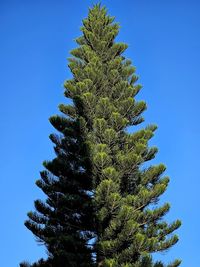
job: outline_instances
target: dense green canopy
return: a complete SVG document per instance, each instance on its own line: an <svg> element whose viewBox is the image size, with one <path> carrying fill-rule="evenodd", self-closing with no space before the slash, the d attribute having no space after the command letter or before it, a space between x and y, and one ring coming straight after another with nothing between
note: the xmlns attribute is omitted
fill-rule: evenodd
<svg viewBox="0 0 200 267"><path fill-rule="evenodd" d="M114 18L107 15L106 9L98 4L89 10L88 18L83 19L82 36L76 40L78 47L70 52L73 57L69 59L69 67L74 77L65 82L65 96L73 101L72 105L59 105L60 110L64 115L52 116L49 120L60 134L49 136L55 145L56 159L44 163L46 170L41 173L41 179L35 182L47 196L47 200L43 202L39 200L35 201L36 212L28 213L29 219L24 223L46 247L49 255L48 259L31 265L25 263L20 266L46 266L59 267L76 266L131 267L164 267L161 262L153 263L151 253L167 250L178 241L178 236L172 233L182 224L178 220L168 224L162 217L170 210L169 203L158 206L159 198L166 190L169 182L169 177L163 176L166 167L162 164L153 166L145 163L155 157L158 148L148 146L148 141L152 138L157 127L150 125L133 132L128 131L128 127L138 125L144 121L142 115L146 108L146 103L135 99L141 88L137 83L137 76L130 60L125 58L123 54L127 47L124 43L114 42L119 30L119 24L114 22ZM177 267L181 261L177 260L167 267Z"/></svg>

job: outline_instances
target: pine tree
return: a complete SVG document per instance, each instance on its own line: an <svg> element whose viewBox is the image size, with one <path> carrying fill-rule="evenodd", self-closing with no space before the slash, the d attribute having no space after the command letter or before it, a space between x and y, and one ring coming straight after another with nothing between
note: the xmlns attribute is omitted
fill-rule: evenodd
<svg viewBox="0 0 200 267"><path fill-rule="evenodd" d="M142 114L146 108L146 103L142 101L136 101L135 97L142 87L136 83L138 78L135 74L135 67L131 66L131 62L122 55L128 46L124 43L114 42L119 30L119 25L114 22L114 17L109 17L105 8L96 4L89 12L88 18L84 19L82 29L83 35L77 39L79 47L70 52L74 56L70 61L70 68L73 74L73 79L66 82L66 96L76 98L81 107L78 111L84 125L85 137L89 150L90 161L92 166L93 196L96 241L94 245L96 256L97 266L122 267L141 266L143 260L148 258L151 253L167 250L178 241L177 235L172 234L181 224L179 220L169 224L163 220L163 216L168 212L170 207L168 203L160 207L157 205L159 198L165 191L169 182L169 178L162 175L166 167L162 164L145 168L141 166L156 156L157 147L148 147L148 141L152 138L157 127L153 124L133 133L127 132L127 127L137 125L143 122ZM177 266L181 263L177 259L171 266Z"/></svg>
<svg viewBox="0 0 200 267"><path fill-rule="evenodd" d="M55 145L56 159L44 163L46 170L41 172L41 179L35 182L47 196L46 201L36 200L35 204L36 212L29 212L25 225L30 229L40 242L44 243L48 251L48 260L41 260L34 264L22 263L21 267L29 266L36 267L94 266L113 267L164 267L163 262L153 262L151 253L168 250L178 241L178 237L172 233L182 224L178 220L169 224L162 218L170 209L168 202L159 208L158 204L159 198L166 190L170 179L163 175L166 167L162 164L145 167L147 162L154 158L157 152L157 147L148 147L148 141L152 138L157 127L153 124L132 133L128 132L128 127L138 125L144 121L142 114L146 109L146 102L134 99L142 87L137 83L138 78L130 60L122 56L128 45L114 41L119 31L119 24L114 22L114 17L108 16L105 8L97 4L90 10L87 18L83 20L82 36L76 39L78 47L70 52L73 57L69 59L69 67L73 75L72 79L65 82L65 96L73 101L72 105L60 105L59 109L64 115L54 116L49 120L60 134L54 134L49 137ZM176 260L167 267L175 267L180 264L180 260Z"/></svg>

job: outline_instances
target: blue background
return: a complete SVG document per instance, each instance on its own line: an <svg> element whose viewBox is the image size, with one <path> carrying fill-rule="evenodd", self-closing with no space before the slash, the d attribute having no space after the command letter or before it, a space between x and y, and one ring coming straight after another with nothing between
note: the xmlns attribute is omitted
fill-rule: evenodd
<svg viewBox="0 0 200 267"><path fill-rule="evenodd" d="M54 131L48 120L51 115L58 113L57 107L59 103L66 103L63 93L63 82L72 76L67 67L67 58L70 50L76 46L74 39L80 35L81 20L87 16L88 7L96 2L88 0L44 0L24 1L0 0L0 7L0 103L0 142L1 156L0 165L1 171L0 192L1 217L0 221L1 253L1 267L13 267L23 260L34 261L45 255L45 248L36 243L31 232L27 230L23 224L28 210L33 210L33 200L45 197L35 185L35 180L39 178L39 172L42 168L42 160L53 158L53 147L47 136ZM121 30L117 40L128 43L129 47L125 55L132 60L137 69L143 89L137 98L146 100L149 108L145 114L146 121L143 126L150 123L156 123L159 127L151 143L158 146L159 152L154 162L164 162L167 166L166 174L171 176L171 183L160 202L169 201L172 207L166 218L170 221L179 217L184 223L178 232L180 239L179 243L168 252L156 255L167 263L177 257L183 260L182 267L197 267L199 262L199 205L200 201L199 160L200 145L199 141L200 125L199 121L200 109L199 101L200 95L199 87L200 81L200 1L190 0L169 0L163 1L157 0L105 0L101 2L106 5L110 14L116 16L116 21L121 23Z"/></svg>

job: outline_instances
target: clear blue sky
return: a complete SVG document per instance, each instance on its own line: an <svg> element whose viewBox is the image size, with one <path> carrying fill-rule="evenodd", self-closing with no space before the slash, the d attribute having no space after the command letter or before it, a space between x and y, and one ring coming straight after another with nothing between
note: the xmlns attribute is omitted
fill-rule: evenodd
<svg viewBox="0 0 200 267"><path fill-rule="evenodd" d="M74 39L80 35L81 20L87 16L87 9L96 1L84 0L15 0L0 0L0 91L0 128L1 168L0 191L1 215L0 223L1 249L1 267L16 267L21 260L34 261L45 255L45 248L36 243L31 232L27 230L23 224L27 211L33 209L33 200L44 197L34 183L39 177L39 172L42 168L42 161L53 157L52 145L48 138L49 134L54 131L47 119L58 112L57 107L59 103L66 103L63 93L63 81L71 76L67 66L67 59L70 50L75 47ZM116 16L116 20L122 25L118 40L128 43L129 47L125 55L132 59L144 89L137 98L147 100L148 110L145 114L146 121L143 125L155 122L159 127L151 143L158 146L159 152L154 162L164 162L167 166L167 173L172 178L167 193L162 197L161 202L168 200L172 207L170 213L167 217L169 221L180 217L184 224L178 232L180 239L179 243L167 253L157 256L167 262L177 257L183 260L182 267L199 267L199 256L200 218L199 211L200 195L199 191L200 185L199 169L200 163L199 153L200 149L200 107L199 103L200 95L200 1L196 0L103 0L102 3L106 5L110 14Z"/></svg>

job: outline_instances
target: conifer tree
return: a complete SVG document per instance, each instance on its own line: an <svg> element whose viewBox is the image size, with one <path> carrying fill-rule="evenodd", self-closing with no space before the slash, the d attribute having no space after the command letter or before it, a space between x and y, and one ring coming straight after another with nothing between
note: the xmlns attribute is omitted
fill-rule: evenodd
<svg viewBox="0 0 200 267"><path fill-rule="evenodd" d="M170 209L168 202L160 207L156 205L160 197L165 191L169 182L169 178L162 175L166 167L162 164L141 168L144 163L154 158L157 151L157 147L148 147L148 141L154 134L157 127L153 125L149 125L142 129L133 133L127 132L127 127L137 125L143 122L142 114L147 104L143 101L136 101L135 97L141 89L140 85L136 84L137 78L135 74L135 67L131 66L131 61L122 55L128 46L124 43L114 42L119 30L119 25L113 22L114 18L107 15L106 8L97 5L89 11L88 18L84 19L82 29L83 35L77 39L79 47L70 52L74 56L70 61L70 68L75 78L66 82L66 95L72 98L76 98L81 107L79 111L85 133L85 138L89 148L89 153L92 169L93 193L93 199L95 214L95 227L96 239L95 248L98 266L140 266L141 262L152 253L167 250L178 241L177 235L171 234L181 225L179 220L169 224L164 221L163 217ZM177 260L169 266L178 266L181 262Z"/></svg>
<svg viewBox="0 0 200 267"><path fill-rule="evenodd" d="M29 212L29 219L25 224L47 248L49 255L47 261L41 260L31 267L50 266L54 267L77 266L130 267L161 267L166 266L161 262L153 262L151 255L156 252L165 251L177 243L178 239L174 232L181 224L179 220L167 224L163 217L171 209L168 203L158 207L159 197L166 191L169 181L169 177L163 175L166 167L162 164L153 166L143 167L146 162L154 158L157 152L157 147L148 147L148 141L152 138L157 127L153 124L132 133L127 130L129 126L134 126L143 122L142 114L146 109L146 102L134 99L142 87L137 83L138 78L130 60L124 57L123 53L127 48L126 44L114 41L119 31L119 24L114 22L114 17L107 15L106 9L98 4L89 10L88 18L83 19L82 36L76 39L78 47L70 52L73 57L69 59L69 67L73 75L72 79L65 82L65 96L73 101L73 105L60 105L60 111L65 115L61 116L53 116L50 121L62 136L54 135L49 136L55 144L56 158L52 161L43 163L47 170L41 172L41 178L37 183L47 196L46 202L36 201L35 205L37 212ZM167 267L175 267L180 264L180 260L176 260ZM20 266L31 266L25 263Z"/></svg>

